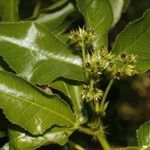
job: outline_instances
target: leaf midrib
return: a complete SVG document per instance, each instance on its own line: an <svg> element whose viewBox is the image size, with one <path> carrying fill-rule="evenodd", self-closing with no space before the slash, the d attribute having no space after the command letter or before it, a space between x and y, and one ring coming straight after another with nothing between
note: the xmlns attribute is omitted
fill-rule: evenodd
<svg viewBox="0 0 150 150"><path fill-rule="evenodd" d="M146 31L145 29L145 33L144 31L142 35L141 33L141 36L134 41L130 46L126 47L123 51L127 51L125 50L129 49L139 41L148 31L149 33L150 28L149 26L149 29L148 27ZM119 37L118 36L118 38L119 38ZM116 45L115 44L115 46L116 46Z"/></svg>
<svg viewBox="0 0 150 150"><path fill-rule="evenodd" d="M72 98L70 93L67 87L65 82L63 82L64 86L64 88L65 88L68 95L70 99Z"/></svg>
<svg viewBox="0 0 150 150"><path fill-rule="evenodd" d="M67 57L68 57L68 56L62 53L58 54L58 55L53 52L51 52L48 50L44 49L41 51L40 49L36 48L33 49L33 48L26 46L25 48L25 46L20 44L20 45L15 42L12 42L9 40L14 38L12 37L8 37L6 38L2 36L0 36L0 42L3 41L13 44L13 45L18 47L19 48L21 47L25 49L30 51L31 49L31 52L35 53L38 57L40 53L42 56L43 54L43 56L48 58L49 59L51 58L56 60L64 62L78 66L80 66L79 64L75 63L74 63L70 60L71 61L66 61L66 59L62 59L64 56L64 58ZM73 56L72 55L70 59L72 58L74 59L79 57L77 57ZM19 40L21 39L16 39L18 42L19 44ZM36 63L40 61L40 60L36 62L34 63ZM42 51L47 51L47 53L45 52ZM60 55L61 57L58 56ZM32 44L31 42L30 44Z"/></svg>
<svg viewBox="0 0 150 150"><path fill-rule="evenodd" d="M54 114L55 114L63 118L69 122L73 125L75 123L71 121L66 117L58 113L57 112L47 108L48 107L44 107L38 104L34 103L30 101L30 102L27 100L23 98L15 96L15 95L9 93L9 94L4 92L5 94L16 98L17 99L19 99L24 101L28 103L31 105L40 107L40 109L45 109L53 113ZM1 91L1 93L2 93L2 92ZM30 103L31 103L32 104L30 104Z"/></svg>

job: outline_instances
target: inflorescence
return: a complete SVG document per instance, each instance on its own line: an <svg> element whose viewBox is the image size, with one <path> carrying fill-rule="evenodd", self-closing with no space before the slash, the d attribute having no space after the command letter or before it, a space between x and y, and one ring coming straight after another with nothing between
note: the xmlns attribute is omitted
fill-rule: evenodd
<svg viewBox="0 0 150 150"><path fill-rule="evenodd" d="M87 31L83 28L84 29L79 28L78 30L72 31L71 32L69 36L69 37L73 44L75 44L76 47L80 47L81 49L83 42L85 46L92 44L95 38L95 35L93 30L87 30Z"/></svg>
<svg viewBox="0 0 150 150"><path fill-rule="evenodd" d="M137 73L136 68L137 57L136 55L124 53L117 55L113 53L109 52L108 51L106 48L102 47L98 50L94 52L90 55L91 54L87 54L86 59L86 70L90 76L98 76L104 73L105 72L110 74L112 78L120 79L126 76L131 76L136 74Z"/></svg>
<svg viewBox="0 0 150 150"><path fill-rule="evenodd" d="M82 99L88 101L97 101L101 100L103 96L103 92L97 85L102 74L106 74L107 73L113 79L121 79L127 76L132 76L136 74L137 74L136 65L137 60L137 56L133 54L129 54L125 52L124 52L120 54L115 54L111 52L107 51L109 50L103 46L98 49L95 49L89 52L85 49L85 60L84 65L85 71L87 75L87 82L83 89L82 94ZM69 37L72 42L75 46L81 48L82 50L83 45L83 43L85 48L89 45L92 45L95 38L95 34L93 30L87 30L79 28L79 30L73 31L71 31L71 33ZM91 87L91 81L94 82Z"/></svg>

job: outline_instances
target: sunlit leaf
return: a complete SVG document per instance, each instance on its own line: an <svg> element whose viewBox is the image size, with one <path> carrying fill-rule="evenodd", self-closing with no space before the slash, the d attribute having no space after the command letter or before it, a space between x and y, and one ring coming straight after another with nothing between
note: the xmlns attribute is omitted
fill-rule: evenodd
<svg viewBox="0 0 150 150"><path fill-rule="evenodd" d="M78 56L73 54L73 52L52 33L42 26L36 23L32 22L21 22L17 23L0 23L0 54L4 59L11 67L13 69L22 77L34 83L42 84L46 84L61 76L71 79L78 80L84 80L84 75L82 67L82 59ZM20 31L18 32L15 31Z"/></svg>
<svg viewBox="0 0 150 150"><path fill-rule="evenodd" d="M43 134L44 135L38 136L33 136L26 133L21 130L20 131L16 129L9 129L9 142L10 150L33 150L38 148L42 146L42 145L51 144L56 144L63 145L68 141L68 137L72 132L72 131L66 128L62 128L56 127L52 129Z"/></svg>
<svg viewBox="0 0 150 150"><path fill-rule="evenodd" d="M0 149L1 150L10 150L9 147L9 143L7 143L1 148Z"/></svg>
<svg viewBox="0 0 150 150"><path fill-rule="evenodd" d="M3 71L0 71L0 108L2 108L4 113L9 120L13 123L18 125L22 127L28 131L33 134L42 134L47 129L54 125L63 126L73 127L75 123L75 117L73 113L67 104L61 100L58 96L54 95L47 95L30 84L22 79L10 74Z"/></svg>
<svg viewBox="0 0 150 150"><path fill-rule="evenodd" d="M112 9L110 5L109 0L75 0L77 1L77 5L79 9L83 15L85 20L85 22L87 29L91 29L95 31L96 35L95 47L98 47L102 45L105 46L107 46L108 35L108 31L110 30L113 20L113 16Z"/></svg>
<svg viewBox="0 0 150 150"><path fill-rule="evenodd" d="M121 53L129 53L134 54L138 56L138 60L137 65L138 71L142 72L146 71L150 69L150 46L149 42L150 36L150 10L145 13L144 17L143 17L136 21L129 24L125 29L118 37L115 43L113 48L113 52L118 54Z"/></svg>
<svg viewBox="0 0 150 150"><path fill-rule="evenodd" d="M113 11L113 22L112 26L114 26L119 20L121 16L124 4L124 0L109 0L110 3Z"/></svg>
<svg viewBox="0 0 150 150"><path fill-rule="evenodd" d="M139 130L137 132L137 138L139 146L140 147L145 150L146 148L148 150L150 147L150 121L145 123L139 128Z"/></svg>
<svg viewBox="0 0 150 150"><path fill-rule="evenodd" d="M71 20L70 23L65 20L68 15L73 12L75 8L74 7L72 3L68 3L66 6L61 9L54 12L48 13L41 13L36 20L36 22L45 26L46 27L51 31L58 34L62 33L68 28L69 24L70 26Z"/></svg>

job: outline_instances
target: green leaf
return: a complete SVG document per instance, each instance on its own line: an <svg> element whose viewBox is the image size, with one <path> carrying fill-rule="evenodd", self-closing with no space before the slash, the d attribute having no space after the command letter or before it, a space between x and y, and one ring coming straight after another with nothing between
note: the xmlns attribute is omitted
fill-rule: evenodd
<svg viewBox="0 0 150 150"><path fill-rule="evenodd" d="M108 31L110 30L113 20L113 16L112 9L110 5L109 0L75 0L77 1L77 5L79 9L83 15L85 20L85 22L87 29L91 29L95 31L96 35L95 47L103 46L107 46L108 42L107 43L108 37Z"/></svg>
<svg viewBox="0 0 150 150"><path fill-rule="evenodd" d="M119 20L121 16L124 4L124 0L109 0L112 8L113 14L113 21L112 26L114 26Z"/></svg>
<svg viewBox="0 0 150 150"><path fill-rule="evenodd" d="M0 149L1 150L10 150L9 147L9 143L7 143L1 148Z"/></svg>
<svg viewBox="0 0 150 150"><path fill-rule="evenodd" d="M0 64L0 70L4 70L4 69Z"/></svg>
<svg viewBox="0 0 150 150"><path fill-rule="evenodd" d="M72 131L66 128L62 128L56 127L52 129L43 134L44 135L38 136L34 136L30 135L25 132L14 129L9 129L9 142L10 150L34 150L42 146L43 145L48 144L52 144L57 143L55 144L63 145L68 141L68 137L72 132Z"/></svg>
<svg viewBox="0 0 150 150"><path fill-rule="evenodd" d="M57 1L49 6L49 7L43 9L42 11L55 11L53 10L58 9L64 5L69 1L67 0L60 0L62 1Z"/></svg>
<svg viewBox="0 0 150 150"><path fill-rule="evenodd" d="M72 84L66 81L61 80L57 80L57 81L51 83L50 86L62 92L69 98L72 103L76 118L76 122L79 124L82 124L85 120L84 116L83 115L83 103L81 99L81 94L82 86L78 84Z"/></svg>
<svg viewBox="0 0 150 150"><path fill-rule="evenodd" d="M125 13L128 8L131 2L131 0L124 0L124 2L123 13L124 11Z"/></svg>
<svg viewBox="0 0 150 150"><path fill-rule="evenodd" d="M70 24L70 23L65 20L68 15L73 12L75 8L74 7L72 3L68 3L66 6L61 9L54 12L48 13L44 13L40 14L36 20L36 22L43 25L49 29L51 31L58 34L62 33L67 29Z"/></svg>
<svg viewBox="0 0 150 150"><path fill-rule="evenodd" d="M7 136L7 132L3 131L0 131L0 138L6 137Z"/></svg>
<svg viewBox="0 0 150 150"><path fill-rule="evenodd" d="M30 84L22 79L10 74L3 71L0 71L0 108L2 108L4 113L9 120L13 123L18 125L22 127L31 133L36 135L38 134L42 134L47 129L54 125L63 126L68 126L73 127L75 123L75 117L67 104L61 100L58 96L54 95L47 95Z"/></svg>
<svg viewBox="0 0 150 150"><path fill-rule="evenodd" d="M149 70L150 68L150 46L149 42L150 36L150 10L145 13L144 17L143 17L136 21L129 24L125 29L118 37L113 47L113 52L118 54L121 53L129 53L133 54L138 55L138 58L137 67L139 71L139 72L143 72Z"/></svg>
<svg viewBox="0 0 150 150"><path fill-rule="evenodd" d="M80 57L74 54L71 49L70 49L63 43L51 32L42 26L36 23L32 22L21 22L17 23L1 23L0 26L0 54L4 59L20 76L33 83L42 84L47 84L59 77L62 76L66 78L77 80L84 80L84 74L82 66L82 61Z"/></svg>
<svg viewBox="0 0 150 150"><path fill-rule="evenodd" d="M19 17L18 16L18 10L19 0L0 0L0 14L2 21L17 21Z"/></svg>
<svg viewBox="0 0 150 150"><path fill-rule="evenodd" d="M137 138L139 146L140 147L145 150L146 149L149 147L150 147L150 121L149 121L145 123L139 128L139 130L137 132Z"/></svg>
<svg viewBox="0 0 150 150"><path fill-rule="evenodd" d="M1 56L0 57L0 70L3 70L14 73L14 72L9 66L6 62L6 60L5 62Z"/></svg>
<svg viewBox="0 0 150 150"><path fill-rule="evenodd" d="M145 150L150 150L150 146L144 149Z"/></svg>

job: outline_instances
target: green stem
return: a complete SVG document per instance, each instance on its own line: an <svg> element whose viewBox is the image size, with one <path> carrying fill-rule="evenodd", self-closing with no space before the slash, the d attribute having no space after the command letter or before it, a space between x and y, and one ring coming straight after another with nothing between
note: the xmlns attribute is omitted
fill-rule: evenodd
<svg viewBox="0 0 150 150"><path fill-rule="evenodd" d="M80 145L74 142L69 140L68 143L73 146L76 150L85 150L85 148L84 148Z"/></svg>
<svg viewBox="0 0 150 150"><path fill-rule="evenodd" d="M95 80L94 82L94 79L90 79L90 89L93 90L94 84Z"/></svg>
<svg viewBox="0 0 150 150"><path fill-rule="evenodd" d="M104 134L103 128L100 129L100 132L95 132L89 129L90 128L81 127L81 125L78 129L78 131L79 131L86 134L97 137L97 138L99 142L103 148L105 150L111 150L111 148L108 142L107 141L107 140Z"/></svg>
<svg viewBox="0 0 150 150"><path fill-rule="evenodd" d="M81 45L82 55L83 65L85 72L86 80L88 77L88 75L86 71L86 53L84 40L83 39Z"/></svg>
<svg viewBox="0 0 150 150"><path fill-rule="evenodd" d="M33 14L31 18L36 18L39 14L41 6L41 0L38 0L38 1L35 7Z"/></svg>
<svg viewBox="0 0 150 150"><path fill-rule="evenodd" d="M38 15L47 11L52 11L60 7L66 3L67 3L68 0L61 0L53 4L46 8L40 10L41 4L41 0L39 0L34 10L32 17L28 18L29 19L33 19L37 17L38 17Z"/></svg>
<svg viewBox="0 0 150 150"><path fill-rule="evenodd" d="M108 94L114 81L114 79L111 79L105 91L102 99L101 102L100 110L103 110L104 105Z"/></svg>
<svg viewBox="0 0 150 150"><path fill-rule="evenodd" d="M45 11L51 11L60 7L66 3L67 2L69 1L67 0L58 0L60 1L56 2L50 6L45 9L41 10L42 12Z"/></svg>
<svg viewBox="0 0 150 150"><path fill-rule="evenodd" d="M99 141L104 150L111 150L111 148L109 144L106 139L105 135L101 134L103 135L100 134L96 136L98 137L97 138Z"/></svg>
<svg viewBox="0 0 150 150"><path fill-rule="evenodd" d="M99 113L100 111L100 105L99 101L94 101L95 105L95 109L96 113Z"/></svg>
<svg viewBox="0 0 150 150"><path fill-rule="evenodd" d="M104 129L103 124L100 119L100 126L99 130L96 134L96 136L99 142L103 148L105 150L111 150L111 148L106 138Z"/></svg>
<svg viewBox="0 0 150 150"><path fill-rule="evenodd" d="M100 105L99 101L94 101L95 108L94 109L97 113L100 112ZM90 90L92 91L94 87L94 83L95 83L94 79L90 79Z"/></svg>
<svg viewBox="0 0 150 150"><path fill-rule="evenodd" d="M78 129L77 130L83 133L90 135L94 135L94 134L89 128L81 127L82 126L78 127Z"/></svg>

